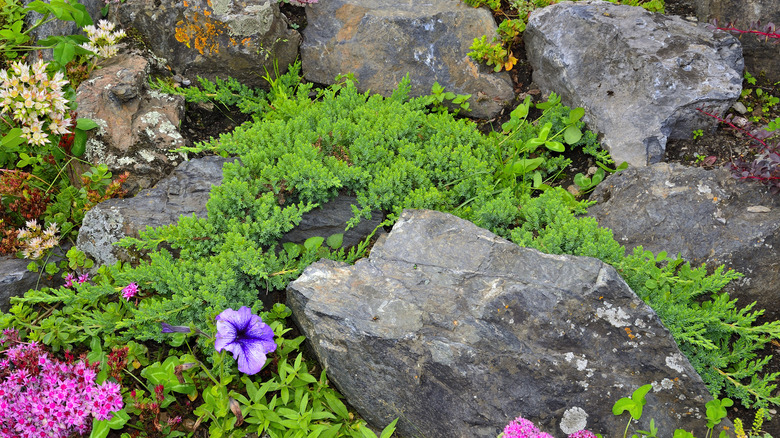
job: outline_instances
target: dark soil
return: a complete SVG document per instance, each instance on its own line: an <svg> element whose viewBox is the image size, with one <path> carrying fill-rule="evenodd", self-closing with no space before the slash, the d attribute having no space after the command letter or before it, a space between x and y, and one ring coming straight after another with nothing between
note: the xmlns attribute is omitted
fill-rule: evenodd
<svg viewBox="0 0 780 438"><path fill-rule="evenodd" d="M709 132L703 132L694 139L672 140L667 143L666 161L692 166L711 168L726 166L736 158L748 158L756 152L755 144L744 134L721 123ZM181 130L189 144L207 140L229 131L250 118L233 108L218 108L201 105L189 105ZM532 70L525 57L525 49L521 40L512 48L519 62L509 73L514 83L516 98L514 103L495 119L479 122L482 130L497 129L507 119L510 111L528 95L532 95L536 99L540 93L534 86L531 78ZM556 184L568 188L575 173L582 172L595 165L593 158L577 151L568 156L573 161L569 173ZM666 0L666 14L695 20L695 11L692 0ZM307 25L304 9L283 3L281 10L290 19L292 26L300 31ZM773 340L763 353L776 357L765 368L764 373L780 372L780 344ZM751 424L756 411L737 406L729 411L729 419L741 418L747 426ZM759 77L756 85L743 84L747 87L760 87L766 92L780 97L780 86L771 84ZM765 122L780 116L780 104L768 113L760 113L760 105L754 105L758 111L743 117L758 116ZM764 422L764 430L773 436L780 437L780 419ZM776 407L770 407L770 415L776 415ZM752 103L747 99L746 104Z"/></svg>

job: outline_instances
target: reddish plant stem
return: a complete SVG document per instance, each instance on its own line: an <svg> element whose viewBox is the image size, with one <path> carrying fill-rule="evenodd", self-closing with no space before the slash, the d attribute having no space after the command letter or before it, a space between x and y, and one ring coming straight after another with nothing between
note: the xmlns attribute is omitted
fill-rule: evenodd
<svg viewBox="0 0 780 438"><path fill-rule="evenodd" d="M763 32L756 30L745 30L734 28L726 28L716 27L716 29L728 32L749 33L757 34L763 36L767 38L780 38L780 34L776 33L771 33Z"/></svg>
<svg viewBox="0 0 780 438"><path fill-rule="evenodd" d="M739 127L728 121L723 119L716 115L707 112L700 108L697 108L697 112L698 111L706 115L714 118L720 122L726 124L735 129L744 133L751 138L756 141L760 143L765 149L767 146L765 142L761 140L754 136L744 129Z"/></svg>

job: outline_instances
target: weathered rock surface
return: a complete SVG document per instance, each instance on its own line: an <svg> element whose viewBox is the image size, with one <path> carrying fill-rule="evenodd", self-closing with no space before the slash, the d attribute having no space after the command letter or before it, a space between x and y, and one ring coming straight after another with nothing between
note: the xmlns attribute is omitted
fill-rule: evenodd
<svg viewBox="0 0 780 438"><path fill-rule="evenodd" d="M48 275L39 276L39 273L28 271L27 266L32 261L25 259L20 259L13 256L2 256L0 259L0 311L7 312L10 308L10 299L13 297L23 296L28 290L43 287L55 287L65 283L60 275L52 276L50 279ZM57 251L48 261L58 263L63 259L62 252ZM69 247L65 247L64 249L65 253Z"/></svg>
<svg viewBox="0 0 780 438"><path fill-rule="evenodd" d="M146 85L150 67L149 61L139 55L121 54L104 62L101 69L94 71L88 80L79 86L76 99L79 116L93 119L100 126L91 132L87 143L86 158L94 164L106 164L115 175L128 170L131 174L126 186L131 192L150 187L186 158L183 154L172 151L185 145L178 128L184 112L184 100L182 96L168 95L149 90Z"/></svg>
<svg viewBox="0 0 780 438"><path fill-rule="evenodd" d="M467 56L474 39L487 34L491 39L496 30L495 21L487 9L475 9L461 2L449 0L431 0L422 5L415 2L400 2L389 0L329 0L306 6L307 26L303 31L304 41L301 47L302 66L307 81L331 84L338 74L354 73L360 89L389 96L403 77L409 72L413 96L417 96L430 93L432 85L437 81L449 92L472 95L470 118L492 118L514 97L512 83L507 73L494 74L490 69L480 66Z"/></svg>
<svg viewBox="0 0 780 438"><path fill-rule="evenodd" d="M600 202L589 209L589 215L597 219L600 225L612 229L616 239L630 250L639 245L655 253L666 250L671 256L679 253L685 259L697 264L705 263L713 267L723 264L745 274L744 278L733 284L728 292L743 306L757 300L759 308L767 308L766 316L773 320L780 319L780 253L780 200L760 184L735 179L725 169L707 170L672 164L660 163L646 168L631 168L611 176L598 186L590 198Z"/></svg>
<svg viewBox="0 0 780 438"><path fill-rule="evenodd" d="M206 206L212 186L222 184L222 164L233 159L210 156L181 163L170 176L160 181L154 188L143 190L134 197L125 199L110 199L97 205L86 214L77 239L77 247L95 260L96 266L114 263L118 260L128 261L133 259L126 249L113 245L124 237L139 237L139 231L145 230L147 226L156 227L177 223L181 215L188 216L194 215L204 218L208 216Z"/></svg>
<svg viewBox="0 0 780 438"><path fill-rule="evenodd" d="M450 214L420 210L405 210L391 232L376 243L369 257L353 265L323 260L308 267L288 288L288 302L294 317L329 376L352 406L373 425L380 427L399 417L399 436L454 437L495 437L506 423L520 414L542 425L542 429L562 437L583 427L610 436L626 424L611 413L612 403L645 383L653 383L640 427L654 417L661 436L670 436L675 427L702 432L701 408L710 395L655 313L625 285L613 268L593 258L548 255L513 244Z"/></svg>
<svg viewBox="0 0 780 438"><path fill-rule="evenodd" d="M278 2L265 0L187 0L183 1L165 0L127 0L115 9L114 17L125 29L134 28L141 31L149 48L159 57L164 58L177 73L194 81L198 75L213 80L217 76L223 79L230 77L250 86L268 87L267 82L262 79L266 70L273 73L275 61L282 73L296 59L301 38L298 32L288 27L288 21L280 12Z"/></svg>
<svg viewBox="0 0 780 438"><path fill-rule="evenodd" d="M650 13L641 8L602 2L563 2L534 11L524 34L528 58L533 68L533 78L543 91L560 94L565 105L585 107L589 127L604 134L603 143L617 163L626 161L633 166L643 166L663 160L667 139L689 138L693 130L713 126L718 122L697 112L697 108L707 108L709 112L721 115L726 112L741 94L743 62L739 41L731 35L692 24L678 17Z"/></svg>
<svg viewBox="0 0 780 438"><path fill-rule="evenodd" d="M343 234L342 248L347 248L357 245L375 230L385 218L381 211L374 211L370 220L363 219L358 225L345 232L346 223L354 216L351 205L359 205L357 198L353 196L340 195L334 199L309 212L303 214L301 221L294 229L288 232L280 238L281 243L290 242L302 244L310 237L318 236L325 238L335 234Z"/></svg>
<svg viewBox="0 0 780 438"><path fill-rule="evenodd" d="M720 26L724 26L733 21L735 27L742 30L750 30L751 23L759 22L765 25L771 22L780 27L780 1L776 0L695 0L695 6L698 19L703 22L709 22L713 19L718 19ZM780 39L766 39L755 35L745 34L740 37L747 71L756 76L763 71L771 84L780 80ZM759 30L764 26L760 26L757 30Z"/></svg>

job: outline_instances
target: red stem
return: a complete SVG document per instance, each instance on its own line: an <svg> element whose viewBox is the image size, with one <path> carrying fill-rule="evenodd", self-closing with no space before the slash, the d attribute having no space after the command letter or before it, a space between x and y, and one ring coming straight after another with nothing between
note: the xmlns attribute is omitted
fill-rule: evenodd
<svg viewBox="0 0 780 438"><path fill-rule="evenodd" d="M733 28L726 28L716 27L716 29L721 30L728 32L749 33L757 34L763 36L767 38L780 38L780 34L776 33L769 33L763 32L756 30L744 30Z"/></svg>
<svg viewBox="0 0 780 438"><path fill-rule="evenodd" d="M698 111L706 115L714 118L720 122L728 125L731 127L744 133L751 138L759 143L766 148L767 146L765 142L757 138L751 134L747 131L741 128L736 126L730 122L723 119L716 115L709 113L705 111L700 108L697 108L697 112Z"/></svg>

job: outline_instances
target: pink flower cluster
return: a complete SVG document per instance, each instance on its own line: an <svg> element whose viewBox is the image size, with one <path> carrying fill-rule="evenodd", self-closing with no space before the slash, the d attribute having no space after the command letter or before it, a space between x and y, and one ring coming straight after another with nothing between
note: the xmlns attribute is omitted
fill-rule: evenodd
<svg viewBox="0 0 780 438"><path fill-rule="evenodd" d="M518 417L507 425L504 429L503 434L503 438L553 438L550 434L540 431L534 424L534 423L522 417ZM580 430L569 435L569 438L596 438L596 435L589 431L585 430Z"/></svg>
<svg viewBox="0 0 780 438"><path fill-rule="evenodd" d="M73 363L65 363L55 359L50 359L43 347L35 342L27 343L20 342L5 351L6 358L0 361L0 437L68 437L89 432L93 417L99 420L111 419L113 412L124 408L119 384L107 381L98 386L95 381L96 373L93 365L80 361Z"/></svg>

